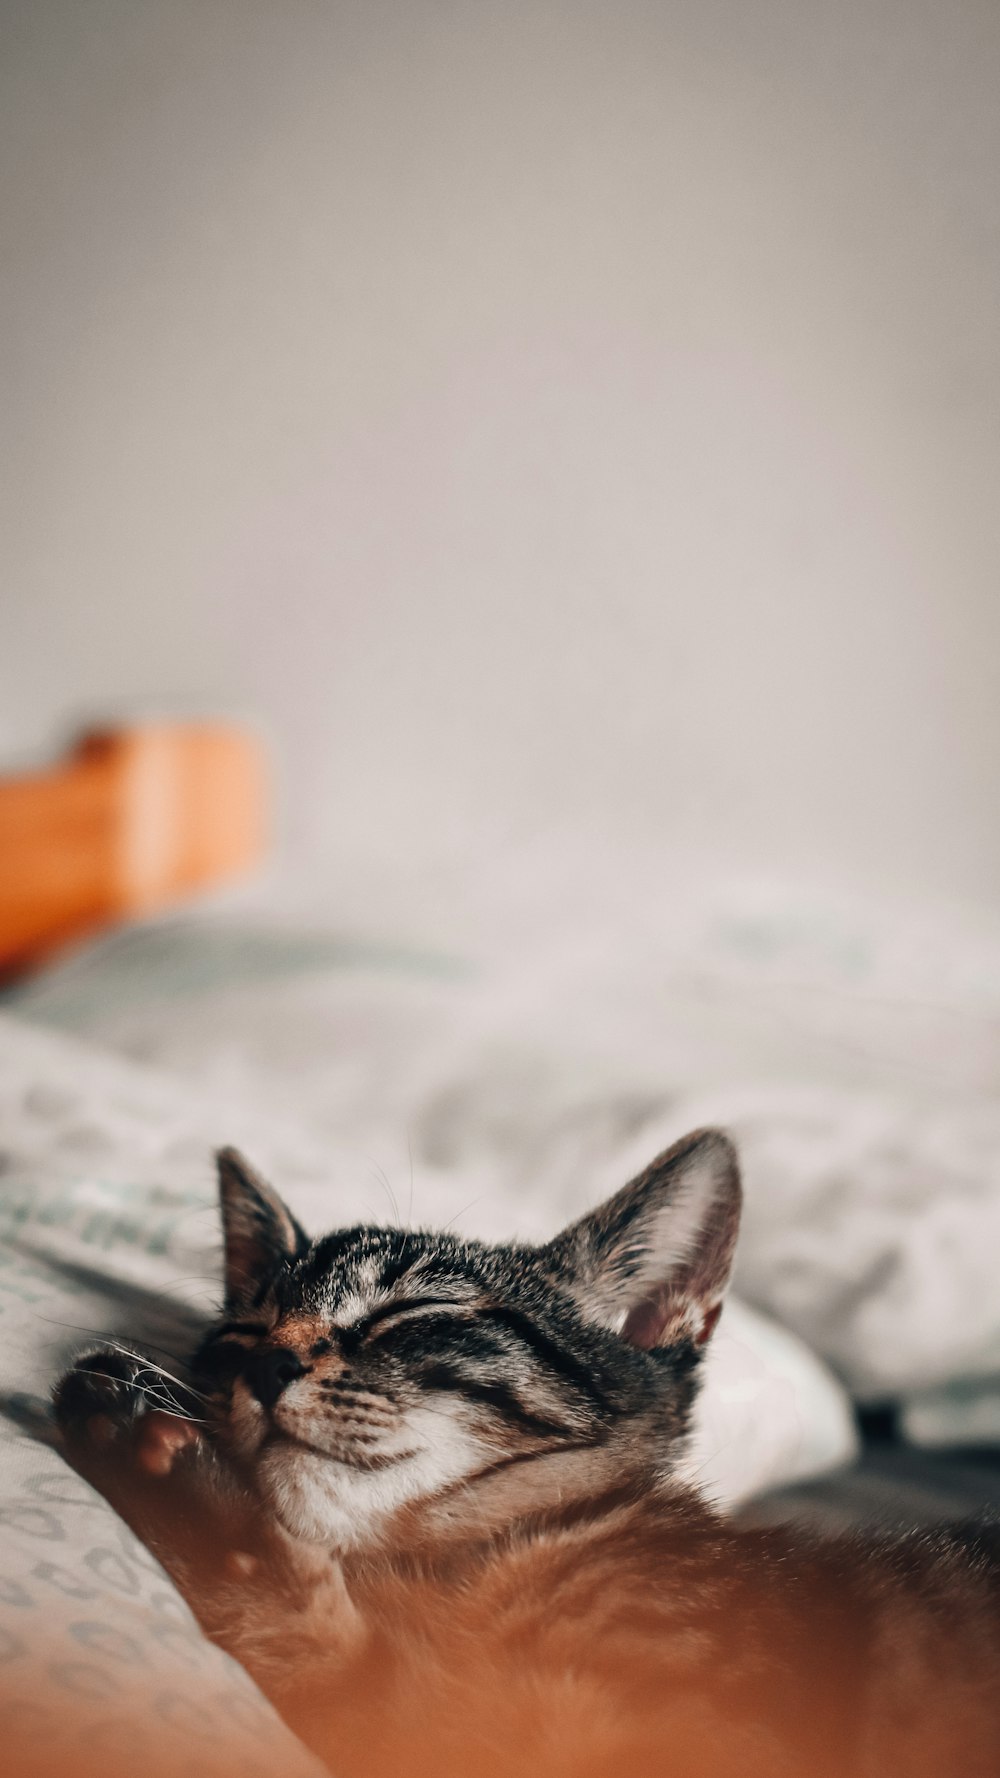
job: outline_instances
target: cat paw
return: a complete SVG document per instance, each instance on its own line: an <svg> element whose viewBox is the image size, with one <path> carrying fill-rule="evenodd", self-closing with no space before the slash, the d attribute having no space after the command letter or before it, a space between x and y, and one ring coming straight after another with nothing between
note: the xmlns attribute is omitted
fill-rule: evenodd
<svg viewBox="0 0 1000 1778"><path fill-rule="evenodd" d="M112 1351L99 1351L82 1356L61 1380L54 1393L54 1406L57 1425L70 1436L93 1436L102 1443L107 1433L128 1427L150 1406L143 1383L144 1366L140 1360Z"/></svg>
<svg viewBox="0 0 1000 1778"><path fill-rule="evenodd" d="M53 1396L56 1422L71 1447L96 1454L100 1450L129 1448L138 1467L153 1475L168 1475L180 1451L200 1440L199 1428L186 1416L191 1407L186 1391L141 1357L110 1351L100 1351L81 1357L59 1383Z"/></svg>

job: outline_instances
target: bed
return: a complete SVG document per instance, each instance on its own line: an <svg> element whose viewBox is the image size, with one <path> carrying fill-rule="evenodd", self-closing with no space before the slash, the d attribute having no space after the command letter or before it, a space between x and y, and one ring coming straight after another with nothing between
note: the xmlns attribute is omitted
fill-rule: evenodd
<svg viewBox="0 0 1000 1778"><path fill-rule="evenodd" d="M237 1142L275 1179L307 1226L391 1218L454 1225L467 1234L544 1236L615 1185L685 1127L716 1119L736 1130L747 1174L747 1221L736 1285L713 1351L690 1466L726 1509L762 1516L797 1513L825 1525L960 1515L1000 1499L1000 1310L992 1280L1000 1219L1000 937L747 885L584 903L569 890L580 871L533 857L419 901L408 884L333 896L249 895L135 920L152 905L119 900L88 916L89 944L53 955L66 924L34 941L48 965L8 981L0 1016L0 1162L4 1569L0 1582L0 1722L26 1768L63 1769L72 1752L105 1773L133 1769L137 1733L150 1772L315 1769L243 1673L205 1640L161 1572L105 1505L68 1471L52 1444L45 1400L54 1375L96 1335L181 1354L217 1298L218 1251L210 1157L219 1142ZM243 756L241 838L202 861L198 884L215 888L259 851L259 778ZM195 884L161 872L156 906Z"/></svg>

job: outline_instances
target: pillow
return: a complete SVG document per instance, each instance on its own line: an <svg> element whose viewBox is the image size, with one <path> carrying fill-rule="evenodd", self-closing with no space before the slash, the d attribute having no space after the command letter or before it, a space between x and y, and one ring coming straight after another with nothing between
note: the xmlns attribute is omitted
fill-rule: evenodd
<svg viewBox="0 0 1000 1778"><path fill-rule="evenodd" d="M242 1669L206 1639L159 1565L99 1496L71 1471L45 1438L47 1395L56 1376L83 1346L114 1331L167 1346L190 1337L193 1303L214 1288L205 1263L212 1244L213 1194L208 1162L210 1135L187 1110L184 1094L132 1068L87 1053L82 1047L0 1018L0 1234L0 1527L0 1728L6 1769L50 1775L64 1772L161 1778L196 1771L201 1777L318 1778L322 1769L290 1733Z"/></svg>

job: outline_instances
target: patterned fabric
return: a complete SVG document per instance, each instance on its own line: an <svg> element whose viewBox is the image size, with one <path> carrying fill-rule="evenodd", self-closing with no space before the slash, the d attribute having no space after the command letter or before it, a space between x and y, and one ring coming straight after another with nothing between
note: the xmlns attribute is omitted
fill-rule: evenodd
<svg viewBox="0 0 1000 1778"><path fill-rule="evenodd" d="M0 1235L0 1740L6 1770L90 1771L157 1778L183 1770L214 1778L238 1770L244 1778L276 1773L301 1778L320 1771L238 1665L207 1641L160 1567L103 1500L73 1473L47 1441L47 1395L54 1377L86 1344L126 1328L168 1349L188 1343L198 1298L210 1293L204 1234L214 1215L207 1142L184 1111L184 1099L128 1067L84 1054L76 1046L0 1021L0 1125L3 1135Z"/></svg>

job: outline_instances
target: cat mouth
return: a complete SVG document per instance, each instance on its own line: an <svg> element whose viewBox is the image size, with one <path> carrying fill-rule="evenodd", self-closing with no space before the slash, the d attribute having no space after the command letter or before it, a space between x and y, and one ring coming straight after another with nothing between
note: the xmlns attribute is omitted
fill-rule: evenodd
<svg viewBox="0 0 1000 1778"><path fill-rule="evenodd" d="M258 1451L258 1459L275 1450L297 1452L364 1473L373 1473L393 1467L419 1455L419 1447L384 1453L366 1453L346 1446L326 1448L275 1427L265 1438Z"/></svg>

